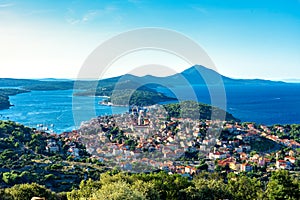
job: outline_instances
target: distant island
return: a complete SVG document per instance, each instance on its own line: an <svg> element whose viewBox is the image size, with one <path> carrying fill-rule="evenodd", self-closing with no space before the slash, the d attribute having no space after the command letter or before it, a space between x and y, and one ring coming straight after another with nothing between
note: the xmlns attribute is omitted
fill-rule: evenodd
<svg viewBox="0 0 300 200"><path fill-rule="evenodd" d="M74 89L79 90L74 93L75 96L110 96L114 94L111 99L113 104L128 105L128 104L145 106L167 101L173 101L177 99L174 95L169 96L157 90L158 87L162 87L168 90L168 88L180 85L201 85L208 86L212 85L217 86L239 85L237 86L250 85L282 85L289 84L283 82L254 79L250 80L242 79L232 79L221 75L215 71L199 65L195 65L188 69L187 69L180 73L171 76L165 77L146 76L140 77L128 74L121 76L99 80L84 81L82 80L59 80L52 79L38 80L22 79L0 78L0 109L7 109L10 107L9 96L15 95L20 93L34 91L65 90L70 90ZM8 90L9 87L18 88ZM1 89L1 87L5 87L5 89Z"/></svg>
<svg viewBox="0 0 300 200"><path fill-rule="evenodd" d="M117 105L127 106L132 105L143 106L147 106L168 101L177 101L177 99L176 98L167 96L160 92L158 92L153 89L149 88L146 86L144 86L135 90L127 86L123 87L125 88L119 89L110 89L105 87L99 88L97 88L96 92L92 91L88 91L80 92L75 93L74 96L104 96L109 97L107 101L111 103L111 105Z"/></svg>
<svg viewBox="0 0 300 200"><path fill-rule="evenodd" d="M27 92L29 92L28 90L20 89L14 89L4 88L6 89L0 88L0 110L4 109L8 109L12 106L9 100L9 96L13 96L19 94Z"/></svg>

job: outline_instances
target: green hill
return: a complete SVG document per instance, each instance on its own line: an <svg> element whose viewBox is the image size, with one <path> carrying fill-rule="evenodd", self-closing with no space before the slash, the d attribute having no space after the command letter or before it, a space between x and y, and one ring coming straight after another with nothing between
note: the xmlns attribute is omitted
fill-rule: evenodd
<svg viewBox="0 0 300 200"><path fill-rule="evenodd" d="M213 118L214 119L219 119L229 121L240 121L240 120L236 118L231 114L221 109L207 104L199 103L198 103L194 101L186 101L182 102L173 104L168 104L164 105L164 107L168 113L169 117L174 117L178 118L180 117L184 118L199 119L205 119L209 120Z"/></svg>
<svg viewBox="0 0 300 200"><path fill-rule="evenodd" d="M97 179L106 170L102 165L95 160L90 160L90 154L87 153L85 146L75 139L73 139L76 133L53 135L43 132L38 131L10 121L0 121L0 188L4 188L13 186L17 184L31 183L34 182L43 185L55 191L70 191L73 187L77 187L85 177L93 179ZM73 148L78 148L78 156L74 156L69 150ZM58 148L50 151L46 148L50 143ZM90 171L87 173L87 168Z"/></svg>

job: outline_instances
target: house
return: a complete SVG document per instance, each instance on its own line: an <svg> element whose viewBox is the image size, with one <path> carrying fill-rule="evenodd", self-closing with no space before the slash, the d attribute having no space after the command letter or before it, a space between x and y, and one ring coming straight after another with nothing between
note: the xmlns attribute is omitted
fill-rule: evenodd
<svg viewBox="0 0 300 200"><path fill-rule="evenodd" d="M59 151L59 147L56 142L56 140L52 139L48 139L50 140L47 140L46 152L51 153L57 153Z"/></svg>
<svg viewBox="0 0 300 200"><path fill-rule="evenodd" d="M244 150L242 151L250 151L251 150L251 146L247 144L243 145L238 146Z"/></svg>
<svg viewBox="0 0 300 200"><path fill-rule="evenodd" d="M194 131L196 132L193 132L193 136L196 137L200 137L201 135L202 134L198 131Z"/></svg>
<svg viewBox="0 0 300 200"><path fill-rule="evenodd" d="M73 156L77 158L79 157L79 149L73 146L71 146L68 151L69 155Z"/></svg>
<svg viewBox="0 0 300 200"><path fill-rule="evenodd" d="M293 165L296 161L296 158L291 156L287 156L283 159L286 161L288 161L292 163Z"/></svg>
<svg viewBox="0 0 300 200"><path fill-rule="evenodd" d="M183 166L176 166L176 173L180 174L184 174L185 172L185 167Z"/></svg>
<svg viewBox="0 0 300 200"><path fill-rule="evenodd" d="M123 150L123 154L126 156L130 156L131 155L131 151L130 151L125 148Z"/></svg>
<svg viewBox="0 0 300 200"><path fill-rule="evenodd" d="M239 145L240 141L241 140L235 139L233 141L229 141L229 143L235 145Z"/></svg>
<svg viewBox="0 0 300 200"><path fill-rule="evenodd" d="M241 160L245 160L249 157L248 156L246 153L242 152L238 154L240 154L240 158Z"/></svg>
<svg viewBox="0 0 300 200"><path fill-rule="evenodd" d="M112 153L114 156L119 155L123 153L123 151L119 149L113 149L113 152Z"/></svg>
<svg viewBox="0 0 300 200"><path fill-rule="evenodd" d="M54 144L49 144L51 145L47 145L46 148L46 152L51 153L56 153L60 150L59 149L58 145Z"/></svg>
<svg viewBox="0 0 300 200"><path fill-rule="evenodd" d="M171 151L172 152L165 152L164 154L164 158L174 158L176 156L175 152Z"/></svg>
<svg viewBox="0 0 300 200"><path fill-rule="evenodd" d="M240 134L241 135L237 135L237 139L242 140L243 140L244 136Z"/></svg>
<svg viewBox="0 0 300 200"><path fill-rule="evenodd" d="M203 140L203 144L205 145L209 145L210 143L210 141L208 140Z"/></svg>
<svg viewBox="0 0 300 200"><path fill-rule="evenodd" d="M200 145L199 149L202 151L205 151L207 148L207 146L205 145Z"/></svg>
<svg viewBox="0 0 300 200"><path fill-rule="evenodd" d="M227 144L228 142L225 140L218 140L217 138L216 142L217 140L216 144L220 146L223 146Z"/></svg>
<svg viewBox="0 0 300 200"><path fill-rule="evenodd" d="M121 164L120 162L120 166L125 170L132 170L132 165L131 164L126 162L122 162Z"/></svg>
<svg viewBox="0 0 300 200"><path fill-rule="evenodd" d="M229 168L230 166L230 170L231 169L238 172L239 171L241 170L241 164L239 163L232 163L234 162L230 163Z"/></svg>
<svg viewBox="0 0 300 200"><path fill-rule="evenodd" d="M190 174L195 174L197 170L195 167L189 166L185 166L185 173Z"/></svg>
<svg viewBox="0 0 300 200"><path fill-rule="evenodd" d="M261 167L266 165L266 159L262 157L259 157L258 162L258 166L262 166Z"/></svg>
<svg viewBox="0 0 300 200"><path fill-rule="evenodd" d="M229 166L230 169L235 170L236 170L236 162L234 158L232 157L230 157L223 160L220 160L218 161L218 165L223 167L228 166Z"/></svg>
<svg viewBox="0 0 300 200"><path fill-rule="evenodd" d="M294 157L295 153L293 150L290 150L289 152L289 156Z"/></svg>
<svg viewBox="0 0 300 200"><path fill-rule="evenodd" d="M162 170L166 172L169 172L170 170L168 166L162 166L161 169Z"/></svg>
<svg viewBox="0 0 300 200"><path fill-rule="evenodd" d="M169 137L168 136L167 141L172 142L174 142L174 138L173 137Z"/></svg>
<svg viewBox="0 0 300 200"><path fill-rule="evenodd" d="M292 169L291 164L289 161L281 160L277 160L276 163L276 168L279 169L284 169L291 170Z"/></svg>
<svg viewBox="0 0 300 200"><path fill-rule="evenodd" d="M137 158L137 157L141 156L141 151L137 150L133 151L130 152L130 153L133 157Z"/></svg>
<svg viewBox="0 0 300 200"><path fill-rule="evenodd" d="M287 165L285 160L277 160L276 163L276 168L279 169L286 169L286 167Z"/></svg>
<svg viewBox="0 0 300 200"><path fill-rule="evenodd" d="M223 159L227 157L225 153L221 152L217 152L219 151L216 152L212 153L214 152L209 153L209 158L212 159Z"/></svg>
<svg viewBox="0 0 300 200"><path fill-rule="evenodd" d="M245 163L241 165L241 171L248 172L252 171L253 168L252 165L249 164L249 163Z"/></svg>
<svg viewBox="0 0 300 200"><path fill-rule="evenodd" d="M254 155L250 158L252 161L255 161L259 159L260 158L259 154L256 154Z"/></svg>
<svg viewBox="0 0 300 200"><path fill-rule="evenodd" d="M243 148L241 147L236 147L235 150L237 153L243 152Z"/></svg>

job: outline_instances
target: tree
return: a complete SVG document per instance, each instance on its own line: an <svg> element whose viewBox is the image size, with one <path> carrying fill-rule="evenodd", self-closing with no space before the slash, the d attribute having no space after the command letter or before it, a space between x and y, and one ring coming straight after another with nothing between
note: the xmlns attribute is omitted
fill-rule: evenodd
<svg viewBox="0 0 300 200"><path fill-rule="evenodd" d="M263 194L263 192L261 188L261 184L260 181L255 178L250 178L244 175L238 176L233 175L234 174L229 174L231 175L228 175L228 182L227 187L228 191L232 194L233 198L233 199L240 200L238 199L243 199L247 200L258 199L262 198ZM230 177L232 175L231 179Z"/></svg>
<svg viewBox="0 0 300 200"><path fill-rule="evenodd" d="M79 190L72 190L72 191L67 193L68 200L86 199L87 199L91 198L94 193L100 189L102 184L98 181L93 181L90 179L86 181L81 181L79 188Z"/></svg>
<svg viewBox="0 0 300 200"><path fill-rule="evenodd" d="M197 165L197 169L202 170L203 170L207 171L208 169L208 164L206 163L202 164L201 163L198 167Z"/></svg>
<svg viewBox="0 0 300 200"><path fill-rule="evenodd" d="M198 195L199 199L208 200L227 199L231 198L230 197L230 193L227 191L226 187L226 184L221 180L217 180L213 179L209 180L207 179L201 178L194 181L195 187L198 191Z"/></svg>
<svg viewBox="0 0 300 200"><path fill-rule="evenodd" d="M11 194L7 193L5 189L0 189L0 199L3 200L13 200L13 198Z"/></svg>
<svg viewBox="0 0 300 200"><path fill-rule="evenodd" d="M300 198L299 181L300 180L295 180L293 181L291 177L288 172L289 171L284 170L280 170L273 173L267 186L267 190L266 191L267 195L270 200L289 199L291 199L296 200Z"/></svg>
<svg viewBox="0 0 300 200"><path fill-rule="evenodd" d="M194 186L190 186L182 190L180 190L180 194L178 199L181 200L187 200L185 199L192 200L197 200L201 199L201 194Z"/></svg>
<svg viewBox="0 0 300 200"><path fill-rule="evenodd" d="M48 189L43 186L39 185L35 183L31 183L33 184L24 184L16 185L11 188L7 189L6 190L5 192L12 196L14 200L31 200L32 197L46 197L47 199L48 200L58 200L58 197L52 191Z"/></svg>
<svg viewBox="0 0 300 200"><path fill-rule="evenodd" d="M15 184L17 183L19 179L19 175L13 171L11 172L7 172L3 173L3 175L2 179L6 184L11 185Z"/></svg>
<svg viewBox="0 0 300 200"><path fill-rule="evenodd" d="M118 182L113 182L102 186L101 189L100 189L94 193L90 199L91 200L105 199L106 200L143 200L147 198L140 192L132 188L131 188L129 184L123 181L116 181Z"/></svg>
<svg viewBox="0 0 300 200"><path fill-rule="evenodd" d="M197 190L197 194L192 194L197 197L197 199L209 200L214 199L231 199L231 195L227 189L222 177L221 177L217 174L213 174L205 172L204 173L202 172L194 178L192 182Z"/></svg>
<svg viewBox="0 0 300 200"><path fill-rule="evenodd" d="M132 187L133 189L138 191L142 193L146 198L146 199L151 200L159 200L160 198L158 191L155 188L155 186L153 182L145 182L141 180L137 180L139 181L135 181Z"/></svg>

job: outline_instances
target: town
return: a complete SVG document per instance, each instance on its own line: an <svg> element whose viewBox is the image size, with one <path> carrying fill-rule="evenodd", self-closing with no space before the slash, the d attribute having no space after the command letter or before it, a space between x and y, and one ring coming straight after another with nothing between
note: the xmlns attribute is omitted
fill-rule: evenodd
<svg viewBox="0 0 300 200"><path fill-rule="evenodd" d="M244 123L215 120L197 120L189 118L168 118L165 111L162 106L158 105L143 107L132 106L127 113L109 116L102 116L83 123L81 127L78 131L78 139L85 144L87 151L93 155L93 157L111 167L115 167L121 170L136 172L149 172L158 170L162 170L172 174L176 173L191 178L202 170L212 171L236 172L234 173L247 172L269 172L278 169L284 169L292 171L298 171L300 166L297 157L299 154L300 143L292 139L281 139L272 132L268 126L260 125L259 126L253 123ZM286 131L281 125L275 127L277 132L285 133ZM72 155L76 156L76 152Z"/></svg>
<svg viewBox="0 0 300 200"><path fill-rule="evenodd" d="M171 110L167 110L165 105L154 105L145 107L131 106L127 113L102 116L84 122L78 130L58 134L54 133L48 133L43 130L32 128L10 121L0 121L0 162L1 176L0 185L3 192L10 194L11 188L24 184L29 187L38 187L34 184L42 185L57 193L67 191L70 199L77 199L78 192L87 190L83 185L92 183L97 185L99 180L117 176L125 180L125 177L159 177L164 180L167 176L172 189L173 179L192 185L198 181L204 181L209 184L216 179L222 180L222 184L233 184L232 180L240 180L245 179L262 183L261 190L269 192L264 186L268 185L267 188L274 188L272 181L276 174L286 173L290 180L298 180L300 168L299 155L299 136L300 124L266 126L248 122L240 122L233 120L212 120L202 113L201 117L206 119L195 119L195 115L189 110L190 116L180 117L174 117ZM214 180L207 180L206 176L212 176Z"/></svg>

